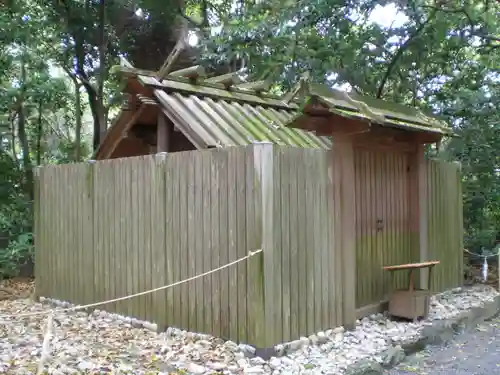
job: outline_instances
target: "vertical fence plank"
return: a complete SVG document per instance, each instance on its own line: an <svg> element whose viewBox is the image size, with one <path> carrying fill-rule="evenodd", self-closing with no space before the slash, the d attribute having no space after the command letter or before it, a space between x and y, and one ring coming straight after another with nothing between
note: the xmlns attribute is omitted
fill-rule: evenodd
<svg viewBox="0 0 500 375"><path fill-rule="evenodd" d="M41 213L40 208L41 186L41 169L37 167L34 170L34 193L35 197L34 206L34 240L35 252L34 261L35 265L34 270L34 275L37 282L35 289L35 300L47 293L44 288L44 274L43 269L47 269L43 255L44 255L41 251L44 247L43 240L44 242L43 234L40 229Z"/></svg>
<svg viewBox="0 0 500 375"><path fill-rule="evenodd" d="M442 262L433 270L432 285L433 290L438 292L461 285L463 277L463 241L463 221L461 186L459 168L456 164L435 160L429 160L426 165L427 175L428 215L429 215L427 236L428 234L429 257Z"/></svg>
<svg viewBox="0 0 500 375"><path fill-rule="evenodd" d="M195 261L195 266L194 275L201 275L204 271L204 267L203 262L204 254L207 250L207 245L203 242L204 238L203 205L203 160L205 157L206 153L198 153L195 155L194 176L194 202L195 206L194 217L195 243L194 245ZM204 332L204 282L206 277L196 279L194 292L196 296L195 301L196 327L198 331Z"/></svg>
<svg viewBox="0 0 500 375"><path fill-rule="evenodd" d="M195 246L197 233L199 229L195 225L196 204L195 199L195 167L197 156L196 154L190 154L186 161L189 160L185 167L187 187L186 190L186 226L184 231L187 235L186 250L187 259L186 260L186 269L187 271L183 279L196 276L196 259L197 255ZM186 314L188 318L188 323L186 327L193 331L198 331L196 312L196 290L195 286L197 281L184 284L186 300L188 301L188 307L186 310Z"/></svg>
<svg viewBox="0 0 500 375"><path fill-rule="evenodd" d="M271 159L268 172L267 178L270 179L268 188L272 198L271 210L272 230L272 243L271 247L273 254L272 276L274 280L273 293L274 304L273 307L273 324L275 328L275 335L274 340L277 342L283 341L283 301L284 297L283 292L283 277L282 262L283 252L281 230L281 223L282 219L281 212L282 209L280 171L281 167L281 159L277 151L277 147L273 147L267 158Z"/></svg>
<svg viewBox="0 0 500 375"><path fill-rule="evenodd" d="M179 230L178 234L179 238L179 267L180 269L179 280L185 280L188 276L188 261L189 257L188 240L188 234L187 230L188 220L187 215L188 211L187 192L187 188L189 169L189 165L191 161L189 155L185 155L181 160L179 157L179 192L178 196L179 202ZM176 288L179 292L180 310L181 319L179 324L183 327L189 327L189 312L188 284L182 284Z"/></svg>
<svg viewBox="0 0 500 375"><path fill-rule="evenodd" d="M288 152L289 164L289 168L287 172L287 180L289 181L290 187L289 233L290 237L290 275L291 283L290 287L291 291L291 326L290 331L291 337L298 337L300 332L299 301L299 285L300 273L299 246L298 235L299 231L298 214L298 188L297 181L295 177L295 170L297 162L293 156L293 149L289 149Z"/></svg>
<svg viewBox="0 0 500 375"><path fill-rule="evenodd" d="M235 206L236 215L237 245L236 243L237 252L236 256L238 259L246 256L249 250L255 250L248 248L246 240L246 197L247 188L246 183L246 170L248 166L246 164L246 155L250 150L246 148L235 153L235 169L236 178L235 185L236 189ZM238 340L244 342L248 342L247 294L247 278L246 274L247 266L246 262L241 262L236 266L237 278L238 324Z"/></svg>
<svg viewBox="0 0 500 375"><path fill-rule="evenodd" d="M113 192L112 196L107 198L113 200L114 214L114 233L112 233L112 238L114 249L114 255L113 264L116 271L114 281L116 285L114 291L116 297L127 296L127 251L126 236L127 230L126 207L124 203L127 199L124 187L126 183L125 178L125 171L126 165L124 160L116 159L113 166L114 175L113 184ZM127 310L127 302L121 301L116 303L115 308L117 312L122 313Z"/></svg>
<svg viewBox="0 0 500 375"><path fill-rule="evenodd" d="M219 210L219 267L228 263L228 176L228 151L224 151L217 153L217 157L219 178L219 198L218 202ZM230 326L229 318L230 319L228 306L229 302L229 270L226 268L216 274L219 278L220 298L218 309L220 316L220 329L222 337L230 337L229 324Z"/></svg>
<svg viewBox="0 0 500 375"><path fill-rule="evenodd" d="M218 268L220 265L220 238L219 233L220 227L219 198L220 180L219 167L220 169L218 154L221 151L217 150L213 155L211 162L211 200L212 204L211 211L211 248L210 250L212 255L211 260L212 269ZM215 335L220 336L222 327L221 328L220 315L220 278L219 274L211 274L212 292L212 314L213 324L212 329Z"/></svg>
<svg viewBox="0 0 500 375"><path fill-rule="evenodd" d="M203 259L203 272L209 272L212 268L212 220L212 205L216 204L216 200L212 202L211 186L212 182L212 159L213 153L209 152L203 153L202 166L203 174L202 178L203 188L202 196L203 202L203 211L202 215L203 219ZM207 275L203 281L203 301L204 329L208 332L213 332L213 324L214 326L212 311L212 296L212 275Z"/></svg>
<svg viewBox="0 0 500 375"><path fill-rule="evenodd" d="M228 214L227 213L228 225L227 229L228 237L228 257L227 261L231 262L237 259L238 255L237 241L239 233L237 219L237 204L236 197L238 188L236 179L238 167L238 149L228 150L228 165L227 188ZM228 297L229 305L229 337L238 337L238 283L237 266L233 266L228 269L229 286L229 293Z"/></svg>
<svg viewBox="0 0 500 375"><path fill-rule="evenodd" d="M172 238L172 249L173 279L174 283L181 280L181 233L182 228L180 218L180 209L181 211L180 196L182 168L181 160L182 161L181 155L174 155L169 158L169 163L171 166L171 179L166 182L172 185L172 193L173 207L171 212L173 225L171 234ZM174 315L172 321L176 327L180 327L182 323L182 312L181 287L176 287L172 289L173 291L173 301Z"/></svg>
<svg viewBox="0 0 500 375"><path fill-rule="evenodd" d="M289 174L290 168L289 163L289 159L286 155L286 148L276 148L276 159L279 159L279 174L276 173L275 178L280 187L281 213L280 218L281 244L282 288L282 340L286 342L291 340L291 322L292 308L291 301L292 295L295 291L292 290L290 251L290 207L292 203L290 196L290 185Z"/></svg>
<svg viewBox="0 0 500 375"><path fill-rule="evenodd" d="M174 225L175 218L174 213L174 201L177 198L173 195L174 187L172 155L168 154L160 157L158 168L161 175L161 181L158 193L162 210L160 221L163 217L165 225L159 225L158 227L165 230L163 234L158 233L161 238L159 242L164 241L164 247L160 250L161 254L158 260L159 268L163 268L158 271L164 275L165 285L172 285L175 281L174 270L176 266L173 255L175 246L174 239L175 238ZM174 288L169 288L161 295L165 300L165 304L162 304L160 299L158 306L158 314L162 314L157 317L161 325L165 328L175 322L175 292ZM166 310L162 312L163 305ZM164 199L163 204L160 199Z"/></svg>
<svg viewBox="0 0 500 375"><path fill-rule="evenodd" d="M143 255L142 259L143 263L142 272L141 276L143 280L141 287L141 291L147 290L151 290L153 283L152 278L153 272L152 265L153 259L152 257L154 249L152 245L153 228L154 222L152 219L155 215L155 212L159 207L153 204L153 199L156 189L155 167L154 156L147 156L138 160L145 166L142 169L144 173L141 180L143 202L144 206L142 210L144 213L143 217L144 229L143 245L142 249ZM144 295L144 309L142 318L148 321L155 320L153 305L153 300L154 296L151 294ZM150 181L145 185L144 181Z"/></svg>

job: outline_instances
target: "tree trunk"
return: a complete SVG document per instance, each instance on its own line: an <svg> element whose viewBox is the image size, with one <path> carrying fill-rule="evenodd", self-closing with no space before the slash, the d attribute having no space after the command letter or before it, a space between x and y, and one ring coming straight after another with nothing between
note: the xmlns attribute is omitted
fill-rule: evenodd
<svg viewBox="0 0 500 375"><path fill-rule="evenodd" d="M74 158L77 162L81 161L81 141L82 121L81 104L81 100L80 85L76 78L73 80L75 91L75 99L76 113L75 118L76 122L75 139L75 143L74 145L75 149L74 154Z"/></svg>
<svg viewBox="0 0 500 375"><path fill-rule="evenodd" d="M29 144L26 131L26 121L24 104L24 100L26 89L26 82L27 76L25 63L23 58L21 62L21 87L17 111L18 119L18 135L20 142L22 151L23 159L22 161L25 174L25 178L26 184L25 188L30 200L33 201L34 197L33 184L34 180L31 157L30 158Z"/></svg>
<svg viewBox="0 0 500 375"><path fill-rule="evenodd" d="M42 156L41 144L43 127L42 118L43 120L42 113L43 107L41 101L39 102L38 111L37 127L37 131L36 138L37 136L36 149L36 165L39 166L41 165L41 154Z"/></svg>
<svg viewBox="0 0 500 375"><path fill-rule="evenodd" d="M107 129L106 112L104 98L104 84L107 74L107 40L105 27L106 25L106 20L105 13L106 15L105 0L100 0L99 5L99 26L98 39L99 59L99 70L97 76L97 97L99 104L99 143L103 138Z"/></svg>

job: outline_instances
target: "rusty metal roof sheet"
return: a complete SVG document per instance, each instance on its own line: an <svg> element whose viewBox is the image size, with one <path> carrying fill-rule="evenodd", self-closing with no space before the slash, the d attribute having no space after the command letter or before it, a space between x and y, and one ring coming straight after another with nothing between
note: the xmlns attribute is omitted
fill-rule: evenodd
<svg viewBox="0 0 500 375"><path fill-rule="evenodd" d="M314 133L287 127L297 114L297 110L271 107L221 99L213 99L209 97L201 97L194 95L186 95L176 92L169 93L162 90L155 90L154 94L162 106L163 111L197 148L237 146L246 145L256 142L268 141L280 145L329 149L331 145L330 137L316 136Z"/></svg>

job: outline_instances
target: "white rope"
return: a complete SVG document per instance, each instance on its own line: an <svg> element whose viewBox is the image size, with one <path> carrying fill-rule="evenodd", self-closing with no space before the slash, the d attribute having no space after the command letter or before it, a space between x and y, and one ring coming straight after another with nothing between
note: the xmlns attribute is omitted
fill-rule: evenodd
<svg viewBox="0 0 500 375"><path fill-rule="evenodd" d="M106 301L98 302L80 306L76 306L60 310L55 309L45 310L45 311L11 315L0 315L0 319L18 318L49 314L56 312L62 313L63 312L82 310L107 304L121 301L152 293L170 288L211 274L234 265L252 257L257 254L262 252L262 248L257 250L249 253L249 254L232 262L207 272L176 282L172 284L125 296L112 299Z"/></svg>
<svg viewBox="0 0 500 375"><path fill-rule="evenodd" d="M500 249L495 253L488 255L484 255L471 252L469 250L465 249L463 249L465 252L471 255L478 257L487 259L488 258L496 257L500 255Z"/></svg>

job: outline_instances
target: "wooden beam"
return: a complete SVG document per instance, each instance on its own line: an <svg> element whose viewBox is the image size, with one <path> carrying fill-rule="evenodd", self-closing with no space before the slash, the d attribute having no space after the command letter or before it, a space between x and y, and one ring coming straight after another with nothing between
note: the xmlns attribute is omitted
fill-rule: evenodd
<svg viewBox="0 0 500 375"><path fill-rule="evenodd" d="M228 73L226 74L209 78L205 80L205 82L216 83L224 85L224 87L229 88L230 86L240 84L242 81L238 74L236 73Z"/></svg>
<svg viewBox="0 0 500 375"><path fill-rule="evenodd" d="M268 91L270 88L272 83L269 81L265 80L261 80L259 81L242 83L235 86L235 88L240 89L255 91L257 93L263 92L264 91Z"/></svg>
<svg viewBox="0 0 500 375"><path fill-rule="evenodd" d="M164 152L169 152L170 135L171 125L170 127L166 117L162 111L158 111L157 132L157 148L156 153Z"/></svg>
<svg viewBox="0 0 500 375"><path fill-rule="evenodd" d="M176 44L171 52L158 72L157 77L160 81L162 79L170 73L175 63L184 49L186 49L186 42L185 40L187 35L187 31L182 28L181 34Z"/></svg>
<svg viewBox="0 0 500 375"><path fill-rule="evenodd" d="M182 69L172 72L168 74L167 78L170 76L187 78L192 80L196 80L201 77L206 77L206 73L205 68L199 65L197 65L188 68Z"/></svg>

